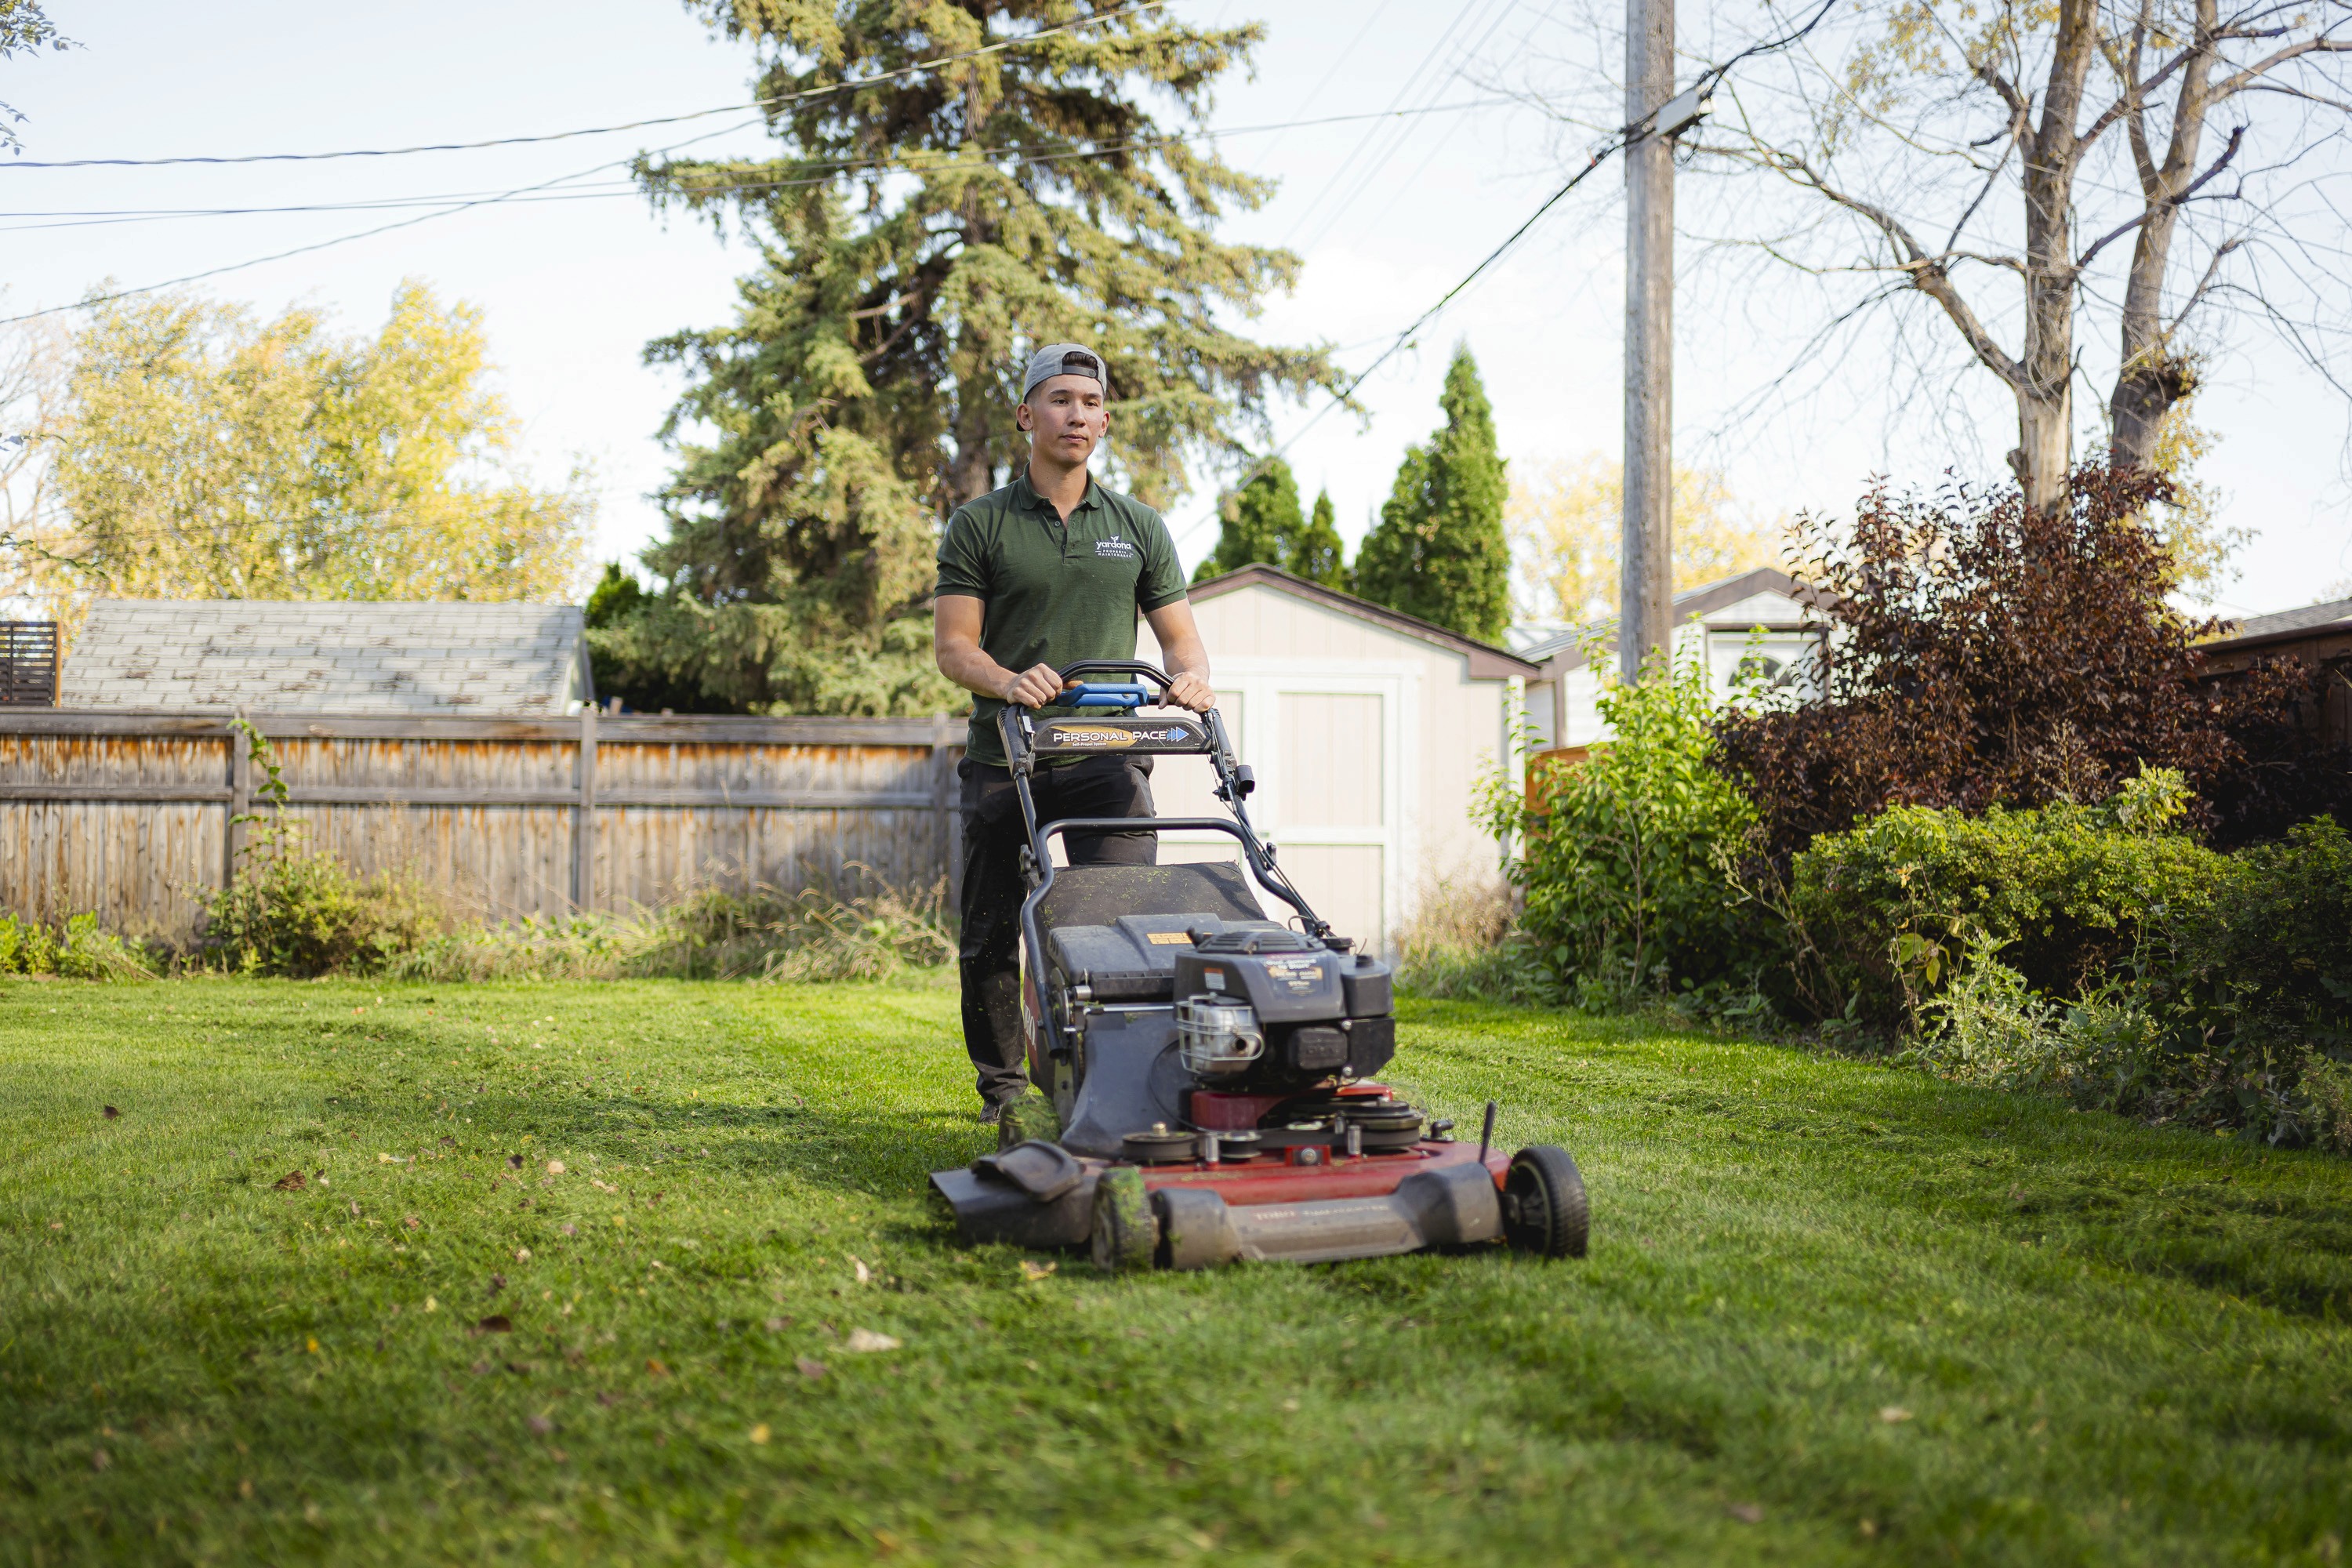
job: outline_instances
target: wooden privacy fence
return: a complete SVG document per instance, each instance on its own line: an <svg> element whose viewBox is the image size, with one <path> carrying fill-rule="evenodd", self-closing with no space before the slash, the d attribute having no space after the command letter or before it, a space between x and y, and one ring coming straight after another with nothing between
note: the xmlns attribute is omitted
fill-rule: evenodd
<svg viewBox="0 0 2352 1568"><path fill-rule="evenodd" d="M957 866L956 773L963 728L959 721L607 716L588 712L569 720L513 720L257 713L249 721L270 741L289 791L287 815L308 825L307 847L333 853L357 872L409 874L441 890L456 910L493 920L656 906L703 888L835 884L854 862L898 887L929 888ZM110 930L184 942L196 933L200 895L222 886L236 864L257 788L245 736L225 717L167 712L0 709L0 909L48 921L94 910Z"/></svg>

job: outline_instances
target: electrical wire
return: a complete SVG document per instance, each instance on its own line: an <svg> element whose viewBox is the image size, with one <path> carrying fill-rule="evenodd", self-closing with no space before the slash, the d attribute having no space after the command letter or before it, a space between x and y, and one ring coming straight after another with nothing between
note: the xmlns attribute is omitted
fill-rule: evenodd
<svg viewBox="0 0 2352 1568"><path fill-rule="evenodd" d="M1380 354L1280 445L1251 467L1235 483L1236 489L1275 463L1334 409L1345 405L1364 382L1412 340L1414 334L1433 319L1523 238L1548 212L1631 140L1623 130L1591 150L1586 164L1549 195L1519 226L1438 300L1391 338ZM1177 538L1188 537L1219 514L1213 510L1186 527Z"/></svg>
<svg viewBox="0 0 2352 1568"><path fill-rule="evenodd" d="M1540 204L1510 235L1402 331L1395 334L1382 352L1274 450L1250 466L1234 483L1236 489L1279 460L1334 408L1344 406L1369 377L1411 342L1413 336L1522 239L1552 207L1580 184L1609 157L1648 134L1661 103L1635 121L1624 125L1589 152L1587 163ZM1805 25L1776 39L1761 40L1701 74L1694 85L1710 89L1721 81L1733 67L1752 57L1788 48L1812 32L1834 7L1838 0L1826 0ZM1177 541L1190 537L1220 514L1213 510L1174 533Z"/></svg>
<svg viewBox="0 0 2352 1568"><path fill-rule="evenodd" d="M499 194L440 208L356 233L341 236L243 261L212 268L160 282L85 298L73 303L0 318L0 327L78 310L88 309L280 260L415 226L441 217L546 190L635 162L633 158L608 162ZM702 133L656 151L665 154L759 122L755 120Z"/></svg>
<svg viewBox="0 0 2352 1568"><path fill-rule="evenodd" d="M1139 0L1137 4L956 54L938 57L876 75L764 99L680 114L543 134L498 138L474 142L313 153L206 156L194 155L138 159L101 158L53 161L6 161L0 169L57 169L241 164L385 157L537 144L683 122L751 109L765 110L793 102L862 89L945 66L1026 47L1048 38L1164 6L1172 0Z"/></svg>
<svg viewBox="0 0 2352 1568"><path fill-rule="evenodd" d="M567 200L643 195L643 186L630 180L614 182L591 191L568 192L552 197L510 197L502 193L471 191L352 201L253 206L161 209L81 209L0 211L0 218L76 220L8 225L1 233L117 223L188 218L397 209L407 206L432 205L485 197L491 201ZM1484 99L1414 109L1376 111L1129 139L1064 153L1035 154L1013 160L1017 164L1059 161L1236 136L1380 119L1459 111L1508 102L1507 99ZM925 165L893 157L810 161L798 166L834 172L804 179L740 183L697 188L696 195L795 188L829 182L844 172L866 169L919 170ZM1002 147L978 150L977 156L998 159L1017 149ZM941 157L971 152L967 144L939 150ZM727 129L730 131L760 123L757 120Z"/></svg>

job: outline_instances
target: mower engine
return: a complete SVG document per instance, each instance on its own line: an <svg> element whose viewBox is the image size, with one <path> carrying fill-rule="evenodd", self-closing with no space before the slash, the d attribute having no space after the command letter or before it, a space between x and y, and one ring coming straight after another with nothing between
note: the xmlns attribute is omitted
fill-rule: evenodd
<svg viewBox="0 0 2352 1568"><path fill-rule="evenodd" d="M1191 948L1177 952L1173 967L1174 1014L1183 1066L1215 1089L1298 1090L1337 1073L1342 1079L1369 1078L1386 1065L1394 1053L1391 978L1389 967L1367 956L1344 953L1286 928L1194 932Z"/></svg>

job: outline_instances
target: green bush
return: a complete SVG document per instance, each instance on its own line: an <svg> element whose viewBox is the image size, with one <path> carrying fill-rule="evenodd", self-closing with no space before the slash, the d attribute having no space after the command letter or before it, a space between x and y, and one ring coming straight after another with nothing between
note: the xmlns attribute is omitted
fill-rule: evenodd
<svg viewBox="0 0 2352 1568"><path fill-rule="evenodd" d="M2324 818L2294 828L2286 839L2198 862L2156 862L2150 875L2174 874L2169 897L2118 895L2113 879L2084 879L2093 890L2025 936L1979 915L1951 923L1965 933L1955 963L1939 977L1923 964L1904 974L1902 951L1892 963L1898 984L1932 989L1916 1004L1919 1059L1945 1076L1986 1086L2053 1091L2085 1106L2205 1126L2250 1128L2274 1143L2310 1142L2352 1153L2352 837ZM2100 938L2128 930L2133 945L2084 980L2049 961L2101 945L2049 941L2050 931L2083 926ZM1979 900L1979 910L2029 908L2023 894L2008 887ZM2099 829L2082 828L2084 859L2104 868L2114 846L2098 846ZM2040 984L2016 958L2038 954L2059 978ZM2055 832L2071 817L2017 813L2001 826L2014 834L2018 817L2037 815ZM2047 865L2048 856L2025 855L2020 864Z"/></svg>
<svg viewBox="0 0 2352 1568"><path fill-rule="evenodd" d="M398 954L411 952L447 923L432 895L408 880L385 875L362 879L333 856L303 848L307 826L284 814L289 793L272 747L257 728L240 717L232 722L245 736L258 779L253 793L262 809L233 819L251 830L228 886L205 898L204 945L212 957L238 973L299 977L379 970Z"/></svg>
<svg viewBox="0 0 2352 1568"><path fill-rule="evenodd" d="M387 875L362 879L331 855L301 851L290 838L282 839L266 858L249 859L229 887L205 900L205 947L218 963L242 973L303 978L339 972L370 973L381 970L397 955L415 951L446 924L432 895L403 879Z"/></svg>
<svg viewBox="0 0 2352 1568"><path fill-rule="evenodd" d="M100 930L96 914L87 912L69 917L61 928L53 930L35 921L23 921L13 915L0 915L0 974L54 975L63 978L107 981L153 979L158 970L144 943Z"/></svg>
<svg viewBox="0 0 2352 1568"><path fill-rule="evenodd" d="M2226 858L2167 828L2179 816L2185 795L2177 773L2145 772L2109 801L2090 807L2065 802L2021 812L1995 807L1979 816L1921 807L1896 807L1847 832L1822 836L1794 859L1788 903L1816 1008L1891 1034L1910 1028L1921 1005L1935 996L1975 937L1991 938L2001 959L2032 991L2053 998L2082 994L2135 959L2153 925L2206 907L2229 868Z"/></svg>
<svg viewBox="0 0 2352 1568"><path fill-rule="evenodd" d="M2229 856L2209 899L2174 912L2141 956L2137 988L2149 1006L2172 1020L2176 1050L2194 1069L2174 1075L2161 1110L2207 1121L2232 1121L2264 1127L2274 1142L2328 1141L2352 1131L2342 1119L2345 1063L2352 1063L2352 838L2333 820L2322 818L2299 826L2279 841L2251 846Z"/></svg>
<svg viewBox="0 0 2352 1568"><path fill-rule="evenodd" d="M1531 803L1499 782L1490 789L1486 815L1490 826L1520 844L1511 875L1525 889L1521 928L1577 1001L1591 1007L1636 1005L1664 997L1749 993L1778 956L1777 932L1743 895L1733 876L1734 864L1758 818L1748 798L1708 763L1715 711L1705 662L1694 653L1648 666L1639 682L1603 686L1598 707L1615 734L1580 765L1549 768L1530 780Z"/></svg>

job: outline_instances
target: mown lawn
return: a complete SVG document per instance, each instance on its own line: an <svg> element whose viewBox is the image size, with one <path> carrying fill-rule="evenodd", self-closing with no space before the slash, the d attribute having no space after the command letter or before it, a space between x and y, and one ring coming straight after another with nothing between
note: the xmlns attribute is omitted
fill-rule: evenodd
<svg viewBox="0 0 2352 1568"><path fill-rule="evenodd" d="M1559 1265L1499 1254L1105 1280L1076 1258L1049 1273L1012 1251L961 1249L926 1206L923 1173L982 1151L947 991L647 984L413 988L215 982L110 987L16 982L0 988L0 1561L922 1563L2336 1562L2352 1522L2352 1164L2115 1121L1800 1053L1499 1008L1414 1005L1397 1080L1466 1124L1496 1096L1505 1143L1557 1140L1581 1160L1595 1205L1592 1257ZM860 1330L899 1348L853 1352Z"/></svg>

